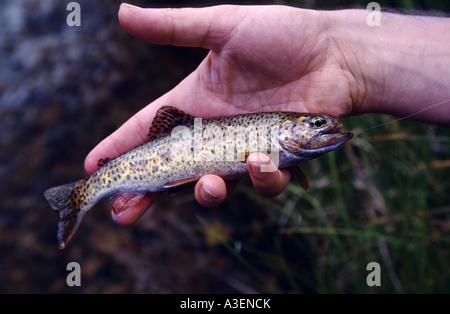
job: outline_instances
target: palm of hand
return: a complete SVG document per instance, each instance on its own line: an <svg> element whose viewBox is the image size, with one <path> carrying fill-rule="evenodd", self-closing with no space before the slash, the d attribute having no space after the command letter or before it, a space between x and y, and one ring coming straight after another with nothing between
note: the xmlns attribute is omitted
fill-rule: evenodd
<svg viewBox="0 0 450 314"><path fill-rule="evenodd" d="M173 103L186 110L198 110L200 115L213 116L262 111L277 111L318 112L339 116L349 114L351 110L351 102L348 79L339 64L339 57L334 55L330 46L330 39L326 37L322 26L301 17L287 18L293 14L298 14L303 11L282 6L279 13L274 15L273 10L267 7L261 7L249 16L245 7L232 7L221 18L223 37L208 46L212 49L200 66L175 89L170 92Z"/></svg>

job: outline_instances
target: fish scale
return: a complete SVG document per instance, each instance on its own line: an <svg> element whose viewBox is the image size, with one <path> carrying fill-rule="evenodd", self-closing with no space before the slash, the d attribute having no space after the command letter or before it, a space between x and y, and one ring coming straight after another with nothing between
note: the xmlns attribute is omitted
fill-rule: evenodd
<svg viewBox="0 0 450 314"><path fill-rule="evenodd" d="M88 211L102 198L123 193L142 193L162 191L194 181L207 174L214 174L226 179L238 179L248 172L246 157L252 152L267 152L277 164L279 168L291 167L303 161L309 160L334 149L351 138L352 133L339 133L343 123L332 116L306 113L278 112L257 113L208 119L196 118L174 107L164 106L159 109L150 128L149 141L114 159L104 158L98 162L103 166L86 179L48 189L44 194L51 207L59 212L58 237L60 248L64 248L75 233L84 215ZM302 175L298 168L294 173L298 177Z"/></svg>

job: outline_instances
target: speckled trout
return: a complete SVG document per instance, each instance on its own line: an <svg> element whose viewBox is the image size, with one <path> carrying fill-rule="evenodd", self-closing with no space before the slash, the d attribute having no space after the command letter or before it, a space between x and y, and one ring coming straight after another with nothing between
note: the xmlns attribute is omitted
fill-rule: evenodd
<svg viewBox="0 0 450 314"><path fill-rule="evenodd" d="M317 157L338 147L353 137L353 133L340 133L344 123L333 117L321 114L286 112L270 112L247 114L208 119L197 118L171 106L164 106L159 109L154 118L149 131L147 142L114 159L104 158L99 161L100 168L86 179L48 189L44 194L51 207L59 213L58 234L59 247L64 248L73 236L85 214L102 198L125 193L142 193L162 191L196 181L205 174L214 174L226 179L237 179L248 173L246 158L252 152L266 152L279 168L288 168L305 189L309 190L309 184L297 164ZM269 169L261 171L274 171Z"/></svg>

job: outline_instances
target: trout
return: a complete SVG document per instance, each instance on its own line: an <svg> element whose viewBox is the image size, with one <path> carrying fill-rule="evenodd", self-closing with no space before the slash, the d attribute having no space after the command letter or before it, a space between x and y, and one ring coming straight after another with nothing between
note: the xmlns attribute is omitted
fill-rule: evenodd
<svg viewBox="0 0 450 314"><path fill-rule="evenodd" d="M255 152L266 152L279 168L288 168L305 189L309 189L308 181L296 164L310 160L335 149L352 138L353 133L340 133L344 123L334 117L322 114L286 112L272 112L256 113L207 119L197 118L171 106L163 106L157 112L150 128L147 142L114 159L104 158L99 161L100 168L87 178L76 182L50 188L43 193L52 208L58 212L59 216L57 238L61 249L65 247L71 239L79 226L85 213L91 209L101 198L126 193L142 193L162 191L194 182L204 175L213 174L220 176L226 180L239 178L249 172L245 161L249 154ZM269 169L261 171L274 171Z"/></svg>

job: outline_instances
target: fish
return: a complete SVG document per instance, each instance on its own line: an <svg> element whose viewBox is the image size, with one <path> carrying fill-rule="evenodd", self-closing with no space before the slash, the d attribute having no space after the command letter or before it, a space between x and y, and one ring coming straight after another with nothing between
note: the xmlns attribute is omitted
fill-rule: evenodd
<svg viewBox="0 0 450 314"><path fill-rule="evenodd" d="M323 114L284 112L263 112L204 119L196 117L172 106L161 106L157 112L150 126L147 142L114 159L106 157L99 160L99 169L86 178L75 182L50 188L44 192L44 197L52 208L59 213L57 237L60 250L66 247L78 228L85 214L101 199L125 193L141 193L165 191L195 182L207 174L215 174L226 180L238 179L248 173L246 158L253 152L266 152L279 168L287 168L306 190L309 190L309 183L297 164L310 160L335 149L352 138L354 134L341 132L344 122L334 117ZM274 171L268 169L260 171Z"/></svg>

